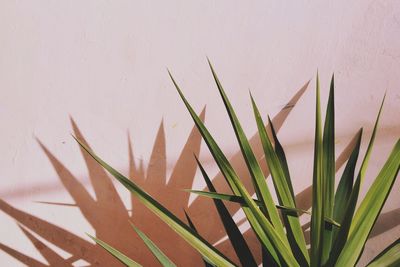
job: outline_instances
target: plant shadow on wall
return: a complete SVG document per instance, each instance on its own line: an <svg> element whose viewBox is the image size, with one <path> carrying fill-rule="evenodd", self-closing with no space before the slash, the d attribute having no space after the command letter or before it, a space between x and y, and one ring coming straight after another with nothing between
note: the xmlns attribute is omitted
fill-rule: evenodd
<svg viewBox="0 0 400 267"><path fill-rule="evenodd" d="M79 180L38 140L40 145L56 171L61 182L73 199L84 217L95 230L96 237L104 241L145 266L153 266L157 264L157 260L129 224L130 220L153 241L174 262L180 266L199 266L202 261L200 254L190 246L161 220L134 197L131 198L132 206L132 213L125 207L110 178L101 166L81 147L81 151L88 170L88 175L97 199L92 197ZM217 249L236 263L242 263L236 254L238 247L233 247L229 239L223 239L226 235L226 225L221 224L221 205L218 211L214 202L207 198L199 197L189 206L190 193L180 189L191 188L197 169L197 165L193 155L199 156L201 135L194 126L168 180L166 176L166 143L163 124L160 124L147 169L142 164L135 161L132 145L128 136L129 166L129 174L132 180L181 219L186 221L185 210L200 234L212 244L218 242ZM47 264L41 262L3 244L0 244L2 250L28 266L72 266L77 260L84 260L91 266L114 266L121 264L100 247L62 228L16 208L5 202L0 200L0 209L15 219L23 232L46 260ZM400 221L393 219L399 216L400 208L380 216L370 237L378 235L398 225ZM250 193L254 194L254 189L240 150L229 160ZM279 129L308 86L307 82L292 98L288 103L272 120L275 130ZM261 245L250 228L243 235L251 252L258 264L262 261ZM311 186L295 196L297 207L302 210L310 210L312 203L311 194L312 190ZM357 134L348 144L336 160L336 172L346 163L357 142ZM229 193L229 188L222 174L218 174L211 180L218 192ZM261 159L263 155L262 145L256 134L249 140L257 158ZM34 234L71 254L71 257L65 259L38 238ZM75 122L71 120L74 134L84 145L88 145ZM226 201L225 206L229 214L234 214L240 209L240 205ZM266 178L269 174L269 170L264 160L259 161ZM308 244L309 242L309 222L302 226ZM204 120L205 110L199 115ZM240 225L246 222L242 220L236 223Z"/></svg>
<svg viewBox="0 0 400 267"><path fill-rule="evenodd" d="M96 196L96 200L92 197L82 184L55 155L54 156L39 139L38 142L57 173L60 181L76 203L71 205L79 208L82 214L95 230L96 236L112 245L146 265L153 265L156 261L140 238L134 234L129 222L131 220L156 243L168 255L179 264L194 264L202 261L198 253L189 246L156 216L133 197L131 199L133 209L131 215L127 210L109 177L101 166L81 148L82 155L86 164L91 184ZM193 155L199 155L201 140L201 136L195 126L192 129L167 183L166 174L167 163L166 158L166 143L163 123L161 122L153 147L148 166L146 171L141 161L136 163L130 139L128 136L129 175L134 181L181 218L184 219L184 208L189 213L199 232L203 233L210 242L214 243L223 238L226 234L222 225L218 218L218 214L212 201L204 198L197 198L189 208L189 193L180 189L191 188L197 168ZM121 264L101 248L62 228L16 208L1 200L0 209L15 219L24 233L48 262L50 266L70 266L81 258L92 265L106 266ZM308 86L308 81L292 98L273 120L275 127L280 128L289 114ZM1 249L15 258L29 266L48 266L1 243ZM247 183L250 190L250 180L246 169L242 167L244 163L240 151L232 157L232 162ZM69 259L64 259L44 243L34 236L30 231L72 255ZM306 210L311 205L310 194L310 187L298 195L298 200ZM258 243L251 240L256 237L248 230L245 235L256 256L260 258L260 249ZM213 184L223 192L228 190L222 175L218 173L213 180ZM88 145L74 120L70 119L75 136ZM228 240L219 243L218 248L230 255L231 247ZM260 147L258 138L255 134L250 140L255 148ZM227 205L227 209L233 214L239 209L238 205ZM262 152L260 148L256 152L261 158ZM204 119L205 109L199 116ZM267 167L263 166L266 173L268 173Z"/></svg>

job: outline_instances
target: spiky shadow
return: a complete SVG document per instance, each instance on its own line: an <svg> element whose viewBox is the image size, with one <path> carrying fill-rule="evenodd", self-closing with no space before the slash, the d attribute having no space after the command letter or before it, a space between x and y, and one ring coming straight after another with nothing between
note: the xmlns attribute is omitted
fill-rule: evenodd
<svg viewBox="0 0 400 267"><path fill-rule="evenodd" d="M145 266L158 266L157 261L134 232L129 223L130 219L144 232L179 266L198 266L202 264L202 258L163 222L134 198L131 199L132 213L124 205L112 181L102 168L85 152L81 150L88 172L89 179L95 194L94 199L77 178L38 140L41 147L56 171L60 181L72 198L84 217L95 230L97 237L105 241ZM194 126L168 179L167 178L166 144L163 121L161 123L154 144L147 169L143 165L143 161L135 162L133 146L128 134L129 175L134 182L144 189L184 221L185 217L183 210L187 210L195 224L199 233L213 244L226 236L213 201L199 196L189 207L189 193L180 189L191 188L196 174L197 166L193 154L199 156L201 141L201 136ZM13 207L0 199L0 209L18 222L23 232L49 264L43 263L0 243L0 249L28 266L70 266L76 261L81 259L93 266L120 266L118 262L102 249L60 227ZM280 129L290 112L307 89L308 81L292 98L282 110L274 117L273 121L276 131ZM249 191L252 192L251 180L239 151L231 159L231 163ZM252 230L247 230L244 236L257 261L261 262L260 245ZM308 210L311 206L311 186L296 195L299 208ZM336 160L336 171L345 163L355 145L353 139ZM236 262L238 261L229 241L225 240L217 245L218 249ZM264 155L257 133L249 140L259 160ZM217 190L221 192L227 192L228 188L221 174L217 174L212 181ZM37 238L35 235L55 245L73 256L65 259ZM379 224L380 219L372 234L379 234L396 226L399 222ZM70 119L75 136L89 146L74 120ZM225 203L230 213L234 214L241 207L236 204ZM269 172L264 160L260 160L261 166L267 177ZM381 215L387 219L394 214L390 213ZM204 120L205 110L199 116ZM242 219L238 224L246 221ZM306 224L303 229L308 229Z"/></svg>

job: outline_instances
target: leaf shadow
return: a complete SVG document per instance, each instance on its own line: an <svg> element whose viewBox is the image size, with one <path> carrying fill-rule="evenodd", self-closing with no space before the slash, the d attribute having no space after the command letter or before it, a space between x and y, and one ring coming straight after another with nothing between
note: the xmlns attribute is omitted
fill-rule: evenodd
<svg viewBox="0 0 400 267"><path fill-rule="evenodd" d="M78 207L82 215L93 228L97 237L108 243L145 266L157 266L158 262L131 228L129 220L134 221L135 225L149 236L166 255L179 266L197 266L203 263L198 253L163 222L135 198L131 197L132 213L125 206L112 181L103 168L81 149L81 153L87 168L89 180L95 194L94 199L77 177L72 174L38 138L39 144L55 170L60 182L75 202L72 206ZM137 162L134 155L134 148L128 132L129 177L137 184L184 221L185 217L184 210L189 213L199 232L203 236L211 243L215 243L227 236L212 200L198 197L189 205L190 194L180 189L191 188L197 172L197 165L193 155L199 156L202 138L197 129L193 127L168 180L167 177L167 166L165 133L163 121L161 121L153 146L147 169L141 160ZM74 262L82 259L92 266L120 266L119 262L98 246L60 227L14 207L0 199L0 209L16 220L22 231L46 260L48 265L0 243L0 249L28 266L71 266ZM272 120L276 130L280 129L288 116L308 87L309 81L295 93L287 104ZM250 193L254 193L250 178L239 150L231 157L230 161ZM246 230L244 236L256 259L260 264L261 258L260 245L252 230ZM296 195L299 208L307 210L311 207L311 186ZM336 172L345 163L351 152L355 143L353 138L336 161ZM218 249L236 262L239 262L228 239L217 244ZM212 180L218 192L228 192L229 188L220 172ZM262 159L263 153L258 135L254 134L249 140L258 159ZM72 255L65 259L35 236L36 235ZM383 223L381 229L379 221L372 234L380 234L398 225L398 221L391 224ZM75 136L89 146L75 121L71 117L71 123ZM230 213L234 215L240 208L239 204L225 203ZM268 177L269 171L264 160L259 161L264 172ZM205 119L205 107L200 114L201 120ZM71 204L52 203L65 206Z"/></svg>

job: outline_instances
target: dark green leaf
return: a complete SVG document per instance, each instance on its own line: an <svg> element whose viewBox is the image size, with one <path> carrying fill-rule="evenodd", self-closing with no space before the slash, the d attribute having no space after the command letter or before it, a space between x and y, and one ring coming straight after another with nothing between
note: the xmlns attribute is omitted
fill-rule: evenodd
<svg viewBox="0 0 400 267"><path fill-rule="evenodd" d="M190 228L194 230L197 234L198 232L194 224L185 210L184 209L185 216L189 224ZM213 265L207 261L207 259L203 257L203 261L205 265L205 267L213 267Z"/></svg>
<svg viewBox="0 0 400 267"><path fill-rule="evenodd" d="M323 136L323 147L322 166L322 170L324 189L324 217L333 218L334 202L335 173L335 126L334 119L335 121L334 98L334 75L332 75L330 90L325 120ZM322 262L325 263L328 259L332 244L332 237L333 231L332 227L328 224L324 224L325 231L324 229L322 251Z"/></svg>
<svg viewBox="0 0 400 267"><path fill-rule="evenodd" d="M366 152L354 185L346 208L343 216L343 220L341 223L341 227L338 233L332 248L330 254L328 265L333 266L340 254L348 238L349 233L357 203L359 194L365 175L369 160L372 150L382 110L385 98L384 96L375 122L375 123L368 147Z"/></svg>
<svg viewBox="0 0 400 267"><path fill-rule="evenodd" d="M287 186L288 186L292 196L292 197L295 203L296 202L292 182L290 176L289 169L285 153L282 146L277 137L277 135L275 129L271 120L269 116L268 115L268 119L275 145L275 151L281 165L281 167L285 175Z"/></svg>
<svg viewBox="0 0 400 267"><path fill-rule="evenodd" d="M335 195L334 212L333 219L340 223L342 222L345 214L346 208L349 202L353 186L355 169L359 153L361 141L362 133L363 129L360 129L356 136L356 143L344 170L341 178ZM335 240L339 231L338 229L333 229L333 241Z"/></svg>
<svg viewBox="0 0 400 267"><path fill-rule="evenodd" d="M229 162L204 125L185 98L179 87L171 75L170 76L176 88L204 139L219 168L230 186L235 195L242 196L248 205L248 207L242 207L242 208L259 239L274 257L275 261L280 262L280 259L293 266L298 266L298 265L287 243L287 239L282 239L274 227L257 206L233 169ZM274 203L266 203L273 206L276 211ZM281 257L276 257L278 252Z"/></svg>
<svg viewBox="0 0 400 267"><path fill-rule="evenodd" d="M210 62L209 63L210 67L217 86L226 108L236 136L241 150L250 174L252 178L254 188L258 199L261 201L262 205L261 207L264 212L269 218L272 224L275 228L278 234L284 241L286 238L284 229L277 210L273 204L273 199L268 188L264 175L253 152L248 140L244 133L244 132L232 106L227 96L226 95L222 86Z"/></svg>
<svg viewBox="0 0 400 267"><path fill-rule="evenodd" d="M222 201L214 198L214 203L217 209L219 215L223 224L230 241L243 267L244 266L258 266L243 236L229 212ZM199 160L195 157L198 165L208 188L212 192L216 192L216 191L210 179Z"/></svg>
<svg viewBox="0 0 400 267"><path fill-rule="evenodd" d="M364 198L356 212L352 221L349 233L349 237L343 248L336 263L336 266L344 266L344 264L352 266L356 264L362 252L368 237L384 205L398 174L400 167L400 139L399 139L393 149L388 159Z"/></svg>
<svg viewBox="0 0 400 267"><path fill-rule="evenodd" d="M322 246L324 230L324 187L322 171L322 162L323 150L321 128L320 96L319 77L317 73L316 86L316 116L314 146L314 158L313 181L313 187L312 200L313 206L311 220L311 267L317 267L321 266L322 250Z"/></svg>
<svg viewBox="0 0 400 267"><path fill-rule="evenodd" d="M279 159L273 148L272 144L264 126L264 123L259 112L259 110L252 96L251 95L251 100L260 138L264 151L266 161L272 177L275 189L280 205L295 209L296 207L291 187L288 183L288 180L291 185L290 177L287 177ZM286 228L289 242L292 250L298 262L302 265L309 265L309 257L304 236L298 216L296 212L292 213L284 213L282 217Z"/></svg>
<svg viewBox="0 0 400 267"><path fill-rule="evenodd" d="M238 196L226 194L223 194L215 192L211 192L195 190L184 190L188 192L189 192L214 199L220 200L224 200L237 203L243 205L243 206L247 206L247 205L243 198ZM311 212L302 209L296 208L287 207L287 206L276 205L276 208L280 209L281 211L286 212L311 215ZM334 226L340 227L339 223L330 218L325 217L325 222ZM260 206L261 202L257 199L253 199L253 200L256 204Z"/></svg>

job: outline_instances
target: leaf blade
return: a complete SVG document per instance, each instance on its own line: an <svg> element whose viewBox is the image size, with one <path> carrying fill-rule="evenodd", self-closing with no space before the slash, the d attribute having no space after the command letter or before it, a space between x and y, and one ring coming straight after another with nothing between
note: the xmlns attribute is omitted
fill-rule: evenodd
<svg viewBox="0 0 400 267"><path fill-rule="evenodd" d="M136 232L143 241L152 253L162 265L164 267L176 267L176 266L160 249L157 245L140 230L134 225L131 222L131 225Z"/></svg>
<svg viewBox="0 0 400 267"><path fill-rule="evenodd" d="M262 204L261 208L268 216L272 224L283 241L287 243L283 225L279 217L279 213L273 204L273 198L267 186L266 180L251 147L232 106L220 82L214 69L209 60L208 62L222 99L226 108L228 114L237 139L248 169L252 178L253 184L258 198Z"/></svg>
<svg viewBox="0 0 400 267"><path fill-rule="evenodd" d="M289 169L285 153L283 148L277 136L274 125L273 125L272 121L268 115L268 120L273 138L275 146L275 151L278 158L281 164L281 166L285 176L287 185L291 193L294 202L297 207L296 200L290 176Z"/></svg>
<svg viewBox="0 0 400 267"><path fill-rule="evenodd" d="M245 206L247 205L243 198L235 195L224 194L215 192L211 192L196 190L185 190L185 191L196 194L201 196L219 200L223 200L232 202L240 204ZM311 215L311 212L308 211L303 209L297 208L293 208L285 206L280 205L276 205L276 208L281 210L282 211L295 212L299 214L306 214ZM338 227L340 227L340 224L332 219L327 217L324 218L326 224L327 223L328 223ZM253 199L254 202L258 205L263 205L257 199Z"/></svg>
<svg viewBox="0 0 400 267"><path fill-rule="evenodd" d="M243 267L244 266L258 266L243 236L238 227L231 216L229 212L221 200L215 199L214 198L214 202L220 217L230 241ZM195 158L197 163L208 188L212 192L217 192L213 185L209 177L204 168L196 156Z"/></svg>
<svg viewBox="0 0 400 267"><path fill-rule="evenodd" d="M276 262L284 261L288 264L294 266L299 266L284 240L282 240L280 236L265 216L261 212L242 183L227 159L206 128L186 99L170 72L169 74L177 90L200 132L202 134L203 138L223 175L232 190L236 195L243 196L246 202L250 206L247 208L242 208L257 235L260 241L267 247L271 249L270 244L272 243L274 247L269 251L272 255L279 253L279 257L273 257Z"/></svg>
<svg viewBox="0 0 400 267"><path fill-rule="evenodd" d="M395 181L400 168L400 139L399 139L393 149L388 159L383 167L358 208L351 225L349 237L336 263L336 266L341 266L345 263L350 265L356 264L362 251L366 241L383 207Z"/></svg>
<svg viewBox="0 0 400 267"><path fill-rule="evenodd" d="M292 208L296 208L293 190L291 186L290 177L287 176L289 172L285 172L284 168L281 164L281 161L273 148L271 141L267 133L258 108L253 97L251 96L253 111L256 122L266 161L269 168L275 189L280 205ZM297 212L291 214L287 213L283 213L282 216L286 230L290 246L296 258L300 264L308 266L310 262L305 240Z"/></svg>
<svg viewBox="0 0 400 267"><path fill-rule="evenodd" d="M103 241L95 237L88 234L87 234L90 238L103 248L108 252L114 257L120 261L120 262L129 267L140 267L143 266L139 264L128 257L116 249L109 245Z"/></svg>
<svg viewBox="0 0 400 267"><path fill-rule="evenodd" d="M186 210L184 210L185 216L188 222L190 227L197 233L198 233L198 232L194 224L187 213ZM213 265L207 261L207 259L203 257L203 260L205 267L213 267Z"/></svg>
<svg viewBox="0 0 400 267"><path fill-rule="evenodd" d="M374 126L372 134L370 138L368 146L363 159L362 163L352 190L350 196L343 218L344 218L341 223L341 227L338 233L330 253L328 264L333 266L337 260L348 238L350 231L351 226L359 195L360 191L371 154L374 143L377 130L385 98L384 96L380 106Z"/></svg>
<svg viewBox="0 0 400 267"><path fill-rule="evenodd" d="M312 190L312 200L313 206L311 220L311 266L313 267L320 266L321 264L323 234L324 232L323 225L324 206L323 193L324 186L322 178L322 144L321 123L320 100L320 96L319 77L317 73L316 86L316 112L314 153L313 185Z"/></svg>
<svg viewBox="0 0 400 267"><path fill-rule="evenodd" d="M332 75L329 95L325 118L322 143L323 146L322 151L322 170L324 189L324 216L332 218L333 217L334 203L335 175L335 123L334 94L334 75ZM328 260L331 247L332 246L333 230L329 225L325 224L323 226L324 230L322 250L322 262L324 263Z"/></svg>
<svg viewBox="0 0 400 267"><path fill-rule="evenodd" d="M361 128L356 135L356 143L352 152L349 158L339 183L335 196L334 208L333 219L341 224L345 215L346 208L350 200L351 192L353 187L354 175L356 165L359 153L360 148L363 129ZM339 232L338 228L333 230L333 241L334 243Z"/></svg>
<svg viewBox="0 0 400 267"><path fill-rule="evenodd" d="M159 217L175 231L201 254L214 264L218 265L235 266L233 263L204 239L196 233L168 210L155 200L132 181L121 174L101 159L92 151L77 139L74 137L77 142L101 165L123 185L130 191L149 209Z"/></svg>
<svg viewBox="0 0 400 267"><path fill-rule="evenodd" d="M399 266L400 264L400 238L399 238L390 245L383 251L372 260L367 266L370 267L381 267L383 266L388 267L392 267Z"/></svg>

